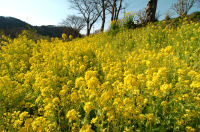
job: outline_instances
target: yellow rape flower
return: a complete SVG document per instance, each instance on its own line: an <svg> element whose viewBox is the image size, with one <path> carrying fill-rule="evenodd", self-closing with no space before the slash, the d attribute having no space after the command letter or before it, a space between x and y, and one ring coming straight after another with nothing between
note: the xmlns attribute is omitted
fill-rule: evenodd
<svg viewBox="0 0 200 132"><path fill-rule="evenodd" d="M95 124L97 122L98 118L97 116L96 118L92 118L91 123Z"/></svg>
<svg viewBox="0 0 200 132"><path fill-rule="evenodd" d="M91 125L87 124L85 126L84 124L80 130L80 132L95 132L91 129Z"/></svg>
<svg viewBox="0 0 200 132"><path fill-rule="evenodd" d="M85 75L85 79L86 81L90 79L92 77L96 77L97 76L97 72L95 71L90 71L90 70L86 72Z"/></svg>
<svg viewBox="0 0 200 132"><path fill-rule="evenodd" d="M88 103L85 103L84 109L87 114L89 114L89 113L93 108L93 104L90 102L86 102Z"/></svg>
<svg viewBox="0 0 200 132"><path fill-rule="evenodd" d="M76 88L81 87L85 87L86 85L85 79L82 77L78 77L80 78L77 78L75 82L75 86Z"/></svg>
<svg viewBox="0 0 200 132"><path fill-rule="evenodd" d="M186 126L185 130L187 131L185 132L195 132L195 129L189 126Z"/></svg>
<svg viewBox="0 0 200 132"><path fill-rule="evenodd" d="M69 111L68 112L66 115L66 116L69 120L69 122L72 122L73 120L77 120L80 116L78 111L77 113L75 109L73 109Z"/></svg>
<svg viewBox="0 0 200 132"><path fill-rule="evenodd" d="M26 112L21 113L19 117L22 122L24 118L29 117L29 116L28 112L24 111Z"/></svg>
<svg viewBox="0 0 200 132"><path fill-rule="evenodd" d="M69 39L72 40L73 38L73 36L71 35L69 35Z"/></svg>

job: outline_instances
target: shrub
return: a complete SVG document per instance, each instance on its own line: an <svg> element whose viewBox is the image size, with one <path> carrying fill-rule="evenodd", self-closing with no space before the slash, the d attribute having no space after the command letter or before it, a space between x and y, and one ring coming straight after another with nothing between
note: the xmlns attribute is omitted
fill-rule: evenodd
<svg viewBox="0 0 200 132"><path fill-rule="evenodd" d="M112 35L116 35L119 31L121 23L119 20L115 20L111 21L111 22L110 26L111 24L110 29L110 31L109 31Z"/></svg>
<svg viewBox="0 0 200 132"><path fill-rule="evenodd" d="M118 30L120 27L121 22L118 20L114 20L112 21L111 22L111 30Z"/></svg>
<svg viewBox="0 0 200 132"><path fill-rule="evenodd" d="M136 24L134 23L135 17L135 12L127 12L129 13L125 13L124 16L121 21L122 21L122 26L127 29L134 28L136 27Z"/></svg>

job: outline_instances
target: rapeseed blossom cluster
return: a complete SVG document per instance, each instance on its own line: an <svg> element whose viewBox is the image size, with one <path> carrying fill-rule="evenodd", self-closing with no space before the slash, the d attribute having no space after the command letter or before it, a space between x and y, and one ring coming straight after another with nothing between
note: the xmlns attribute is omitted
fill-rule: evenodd
<svg viewBox="0 0 200 132"><path fill-rule="evenodd" d="M83 132L120 131L186 131L191 132L200 130L200 43L200 24L192 22L183 21L181 26L176 28L169 26L164 26L165 21L157 25L151 24L145 27L132 30L123 30L114 35L108 33L104 33L66 42L66 37L63 33L63 39L53 38L50 40L41 39L37 40L27 37L28 35L24 33L17 38L11 39L2 36L6 40L0 50L0 131L79 131Z"/></svg>

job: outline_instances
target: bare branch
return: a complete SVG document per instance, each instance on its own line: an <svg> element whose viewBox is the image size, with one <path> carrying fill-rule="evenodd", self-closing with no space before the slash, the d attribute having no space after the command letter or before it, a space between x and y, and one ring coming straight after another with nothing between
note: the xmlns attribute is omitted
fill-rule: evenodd
<svg viewBox="0 0 200 132"><path fill-rule="evenodd" d="M101 12L99 4L99 0L68 0L72 3L72 7L76 10L80 12L79 13L84 17L84 20L87 25L87 35L89 35L91 30L91 28L96 21L97 21L101 14Z"/></svg>
<svg viewBox="0 0 200 132"><path fill-rule="evenodd" d="M178 14L180 16L187 15L189 11L194 5L197 0L179 0L175 3L173 3L171 9L172 7L172 11L173 9L177 15Z"/></svg>
<svg viewBox="0 0 200 132"><path fill-rule="evenodd" d="M109 11L111 15L111 22L113 20L117 20L119 16L120 11L123 9L123 4L124 0L106 0L108 5L107 11Z"/></svg>
<svg viewBox="0 0 200 132"><path fill-rule="evenodd" d="M84 18L78 16L72 15L70 16L69 16L61 22L61 25L68 27L70 27L78 31L79 33L85 26L85 22Z"/></svg>

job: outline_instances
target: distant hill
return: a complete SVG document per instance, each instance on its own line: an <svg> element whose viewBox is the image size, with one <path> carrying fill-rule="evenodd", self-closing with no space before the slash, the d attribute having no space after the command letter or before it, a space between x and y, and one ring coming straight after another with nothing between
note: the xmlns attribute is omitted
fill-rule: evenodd
<svg viewBox="0 0 200 132"><path fill-rule="evenodd" d="M0 32L2 32L6 35L11 37L12 38L16 37L16 36L22 32L22 30L36 30L39 35L47 36L52 37L61 37L63 32L64 33L68 36L71 35L74 37L79 37L81 36L78 31L75 30L71 28L67 27L60 27L52 25L44 26L32 26L32 25L25 22L19 19L11 17L8 17L0 16Z"/></svg>
<svg viewBox="0 0 200 132"><path fill-rule="evenodd" d="M29 29L27 28L32 26L31 25L27 23L16 18L10 17L6 17L0 16L0 31L4 33L5 35L9 35L11 37L16 37L17 34L18 36L19 32L20 34L22 30Z"/></svg>
<svg viewBox="0 0 200 132"><path fill-rule="evenodd" d="M38 34L45 36L54 37L61 37L64 32L67 36L72 35L74 37L81 37L81 33L80 35L79 32L74 29L69 27L65 27L57 26L47 25L49 26L35 26L32 28L36 30Z"/></svg>
<svg viewBox="0 0 200 132"><path fill-rule="evenodd" d="M27 23L16 18L10 17L6 17L0 16L0 29L5 29L3 30L14 28L24 28L30 26L31 26L31 25Z"/></svg>

